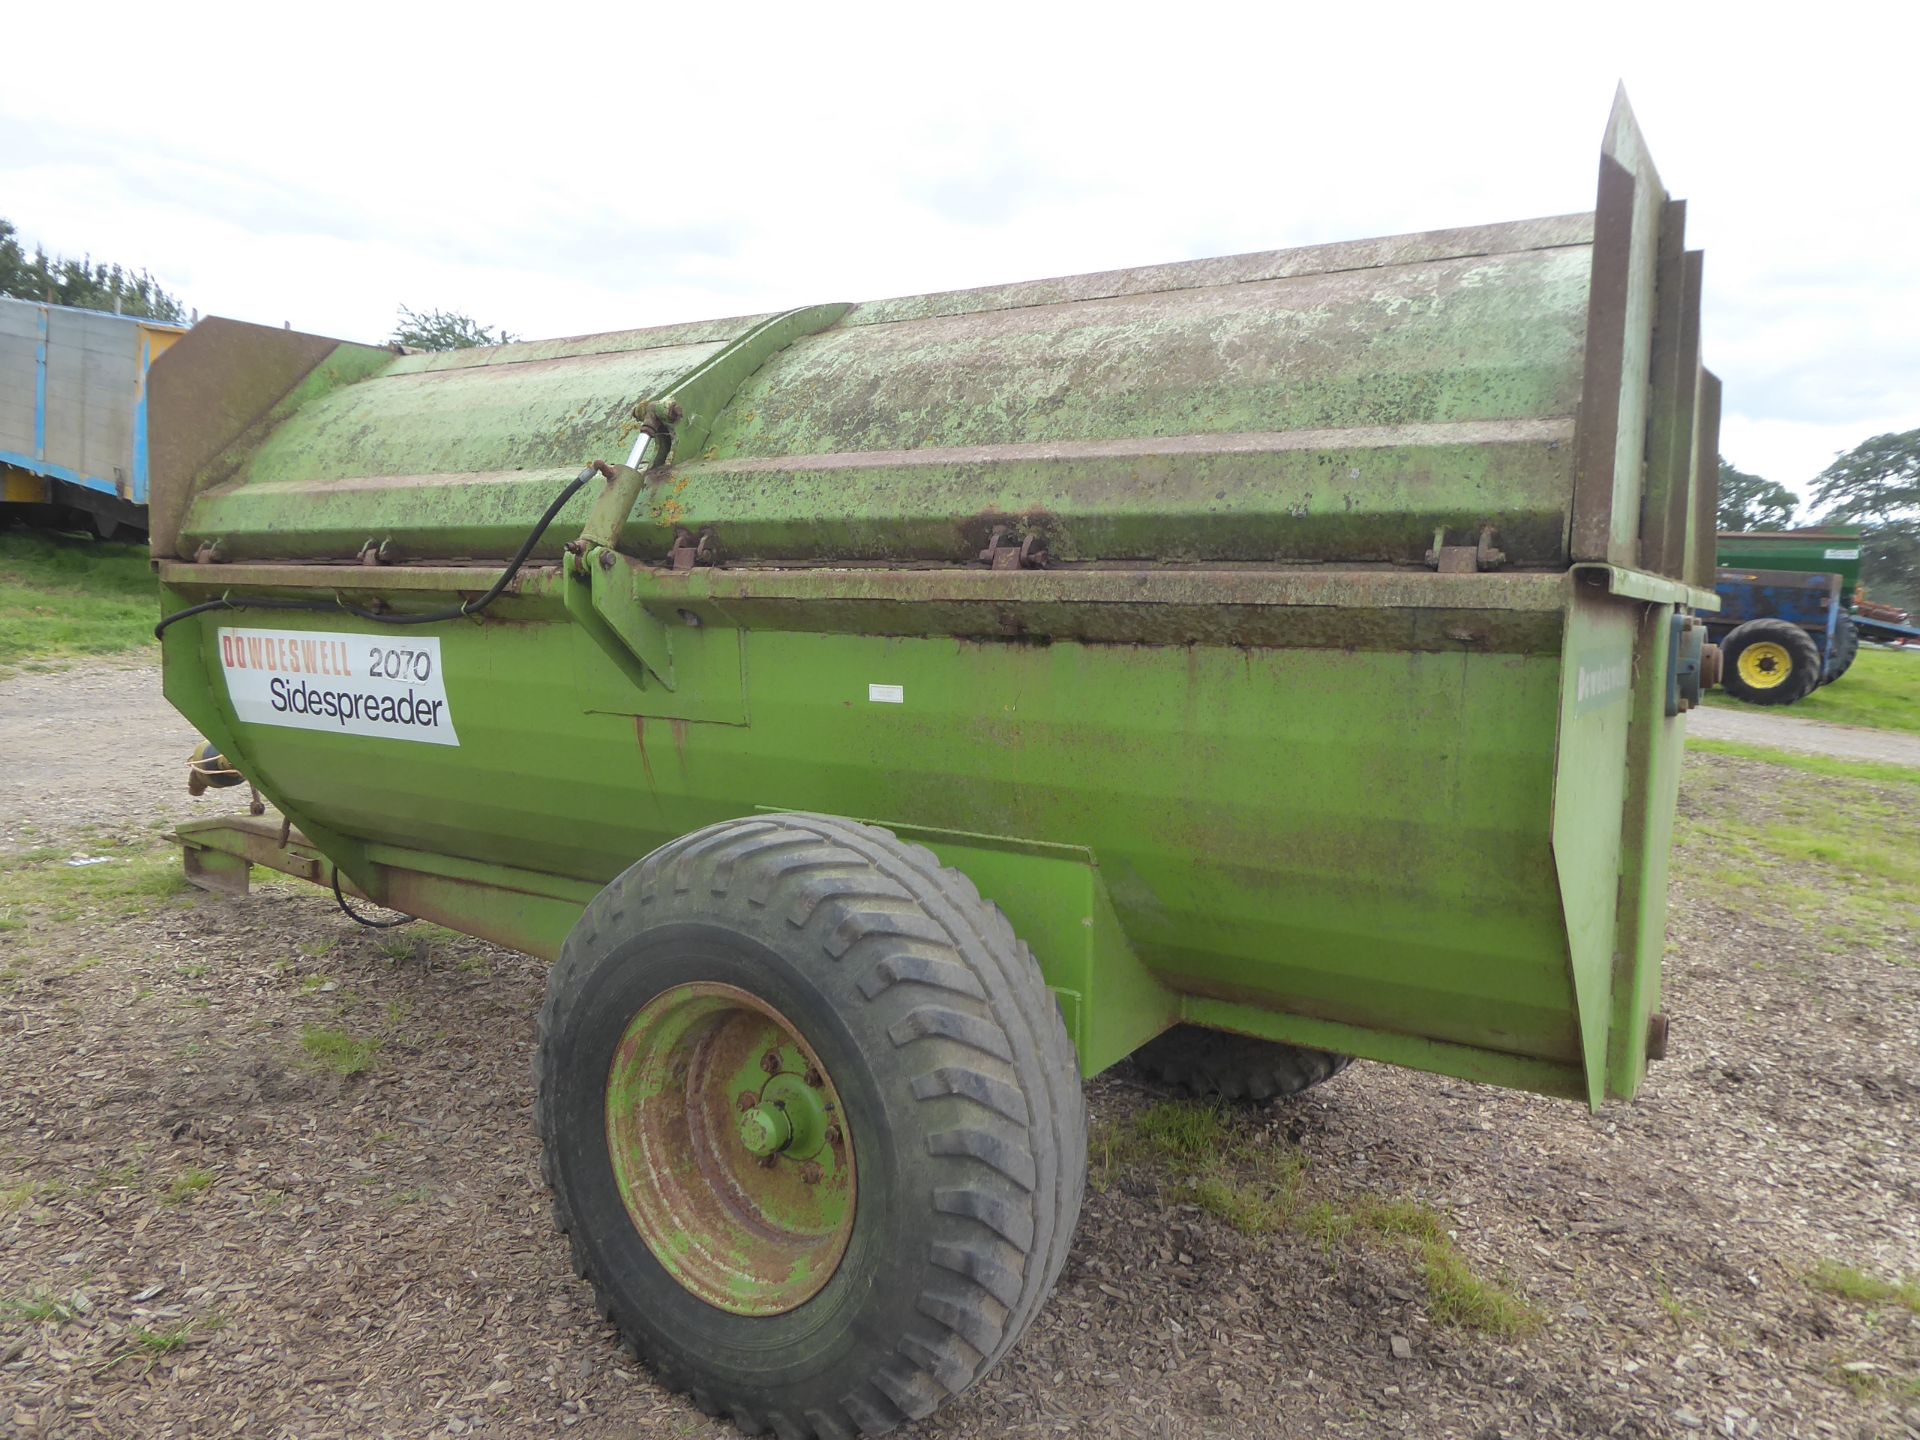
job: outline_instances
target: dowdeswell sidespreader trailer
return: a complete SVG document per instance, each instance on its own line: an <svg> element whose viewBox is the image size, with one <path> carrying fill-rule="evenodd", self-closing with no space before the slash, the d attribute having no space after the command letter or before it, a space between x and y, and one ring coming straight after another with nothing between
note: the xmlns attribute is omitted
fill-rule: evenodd
<svg viewBox="0 0 1920 1440"><path fill-rule="evenodd" d="M558 1217L605 1307L663 1379L750 1429L829 1437L881 1432L972 1384L1021 1336L1062 1267L1086 1168L1081 1080L1127 1058L1195 1088L1266 1097L1316 1082L1353 1055L1585 1101L1631 1096L1664 1039L1658 986L1682 720L1715 660L1688 608L1712 609L1718 383L1698 363L1700 265L1623 102L1608 124L1594 213L440 355L412 355L210 319L154 369L153 522L168 698L286 816L183 825L189 872L231 890L262 864L554 960L539 1032L538 1112Z"/></svg>

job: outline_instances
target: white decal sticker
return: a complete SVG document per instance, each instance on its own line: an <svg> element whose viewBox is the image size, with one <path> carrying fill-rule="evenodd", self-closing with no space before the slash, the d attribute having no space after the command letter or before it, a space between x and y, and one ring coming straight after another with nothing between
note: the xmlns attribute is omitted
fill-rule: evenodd
<svg viewBox="0 0 1920 1440"><path fill-rule="evenodd" d="M1860 550L1856 548L1829 548L1824 551L1824 558L1831 560L1856 560L1860 558Z"/></svg>
<svg viewBox="0 0 1920 1440"><path fill-rule="evenodd" d="M869 702L899 704L904 704L904 687L900 685L886 684L870 684L868 688Z"/></svg>
<svg viewBox="0 0 1920 1440"><path fill-rule="evenodd" d="M220 628L220 657L234 711L241 722L458 746L445 691L438 638L412 636Z"/></svg>
<svg viewBox="0 0 1920 1440"><path fill-rule="evenodd" d="M1608 703L1629 693L1632 682L1632 667L1630 658L1623 654L1581 657L1576 663L1575 688L1575 710L1582 711Z"/></svg>

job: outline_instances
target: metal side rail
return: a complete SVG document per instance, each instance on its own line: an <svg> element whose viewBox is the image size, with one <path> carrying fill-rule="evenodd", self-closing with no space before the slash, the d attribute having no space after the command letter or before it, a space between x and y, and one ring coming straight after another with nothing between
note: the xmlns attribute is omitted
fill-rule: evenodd
<svg viewBox="0 0 1920 1440"><path fill-rule="evenodd" d="M387 904L403 912L550 960L556 957L568 931L599 888L591 882L381 845L369 845L367 854L386 882ZM336 880L334 866L305 835L274 817L235 816L184 823L170 836L182 846L185 876L195 886L217 893L238 896L249 892L252 866L262 866L330 890ZM358 901L370 898L341 871L338 877L342 892Z"/></svg>

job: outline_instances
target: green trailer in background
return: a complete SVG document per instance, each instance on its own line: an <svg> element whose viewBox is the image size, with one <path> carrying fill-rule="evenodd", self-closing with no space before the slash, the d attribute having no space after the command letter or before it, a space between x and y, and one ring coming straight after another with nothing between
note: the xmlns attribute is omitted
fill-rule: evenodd
<svg viewBox="0 0 1920 1440"><path fill-rule="evenodd" d="M1599 1104L1633 1094L1666 1035L1659 1004L1669 842L1685 719L1716 659L1689 609L1712 610L1718 384L1698 363L1699 264L1623 100L1607 126L1595 213L439 355L414 356L218 320L203 322L154 371L154 522L168 698L288 817L182 826L190 874L234 890L261 864L555 960L540 1029L539 1115L558 1215L605 1308L664 1379L750 1430L822 1437L881 1432L972 1384L1018 1340L1064 1263L1086 1172L1081 1080L1127 1058L1205 1089L1272 1095L1324 1078L1352 1055Z"/></svg>
<svg viewBox="0 0 1920 1440"><path fill-rule="evenodd" d="M1839 599L1843 609L1852 610L1859 599L1863 526L1829 524L1806 529L1774 531L1718 532L1716 540L1716 565L1721 570L1778 571L1833 575L1839 578Z"/></svg>

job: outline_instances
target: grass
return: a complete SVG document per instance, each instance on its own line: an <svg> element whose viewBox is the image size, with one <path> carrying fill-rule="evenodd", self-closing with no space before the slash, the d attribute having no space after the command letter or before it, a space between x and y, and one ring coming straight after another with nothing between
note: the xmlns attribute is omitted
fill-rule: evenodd
<svg viewBox="0 0 1920 1440"><path fill-rule="evenodd" d="M190 892L176 848L140 849L122 845L99 845L89 849L88 856L105 856L105 863L75 867L69 863L71 852L58 848L39 848L0 858L0 890L7 896L0 915L10 922L9 928L30 927L35 920L63 925L83 915L124 917L149 911L158 903Z"/></svg>
<svg viewBox="0 0 1920 1440"><path fill-rule="evenodd" d="M1397 1247L1411 1257L1427 1288L1429 1314L1437 1321L1511 1340L1538 1324L1538 1314L1499 1282L1479 1276L1456 1247L1442 1217L1430 1207L1411 1199L1391 1199L1362 1193L1342 1205L1321 1201L1303 1213L1299 1228L1331 1250L1373 1238Z"/></svg>
<svg viewBox="0 0 1920 1440"><path fill-rule="evenodd" d="M1780 711L1795 717L1920 735L1920 656L1900 651L1862 648L1849 671L1833 684L1821 686L1803 700ZM1708 692L1708 702L1719 706L1747 708L1720 689Z"/></svg>
<svg viewBox="0 0 1920 1440"><path fill-rule="evenodd" d="M1435 1320L1511 1339L1533 1328L1539 1321L1534 1311L1501 1285L1475 1275L1463 1256L1448 1242L1424 1242L1419 1249L1420 1263L1429 1292L1429 1309Z"/></svg>
<svg viewBox="0 0 1920 1440"><path fill-rule="evenodd" d="M136 1324L128 1328L127 1337L135 1348L115 1358L123 1358L128 1354L146 1354L148 1371L158 1361L183 1349L197 1338L212 1334L224 1328L226 1320L222 1314L215 1312L202 1317L190 1318L157 1331Z"/></svg>
<svg viewBox="0 0 1920 1440"><path fill-rule="evenodd" d="M304 1028L301 1035L301 1046L314 1063L344 1078L349 1078L363 1073L371 1067L381 1043L378 1039L358 1038L341 1029L311 1025Z"/></svg>
<svg viewBox="0 0 1920 1440"><path fill-rule="evenodd" d="M71 1297L61 1298L44 1289L34 1289L22 1297L0 1300L0 1307L10 1319L32 1324L52 1323L58 1326L71 1322L81 1313L84 1305L76 1305Z"/></svg>
<svg viewBox="0 0 1920 1440"><path fill-rule="evenodd" d="M1654 1272L1655 1300L1677 1330L1684 1330L1694 1325L1702 1324L1707 1318L1702 1311L1681 1301L1675 1294L1663 1275L1657 1268Z"/></svg>
<svg viewBox="0 0 1920 1440"><path fill-rule="evenodd" d="M89 1194L96 1194L109 1189L122 1189L134 1187L147 1173L144 1165L139 1161L130 1161L120 1166L100 1170L92 1181L85 1188Z"/></svg>
<svg viewBox="0 0 1920 1440"><path fill-rule="evenodd" d="M1842 1263L1822 1260L1807 1276L1807 1283L1820 1292L1857 1303L1873 1305L1894 1304L1920 1315L1920 1279L1890 1280Z"/></svg>
<svg viewBox="0 0 1920 1440"><path fill-rule="evenodd" d="M1687 752L1721 755L1774 765L1818 776L1888 785L1920 788L1920 768L1881 763L1848 761L1737 742L1690 738L1686 742Z"/></svg>
<svg viewBox="0 0 1920 1440"><path fill-rule="evenodd" d="M168 1204L181 1204L193 1196L209 1189L215 1182L217 1177L213 1172L193 1166L184 1172L171 1183L164 1198Z"/></svg>
<svg viewBox="0 0 1920 1440"><path fill-rule="evenodd" d="M153 644L152 629L159 615L158 591L145 546L112 544L24 530L0 532L0 676L22 666L42 667L78 658L142 650Z"/></svg>
<svg viewBox="0 0 1920 1440"><path fill-rule="evenodd" d="M1905 1404L1920 1399L1920 1377L1895 1378L1887 1374L1884 1367L1868 1362L1830 1364L1828 1371L1830 1378L1862 1401L1870 1401L1888 1392Z"/></svg>
<svg viewBox="0 0 1920 1440"><path fill-rule="evenodd" d="M63 1199L70 1191L70 1187L62 1180L46 1181L23 1181L0 1191L0 1215L28 1209L36 1203Z"/></svg>
<svg viewBox="0 0 1920 1440"><path fill-rule="evenodd" d="M162 1355L174 1352L189 1343L194 1329L192 1322L185 1322L160 1331L154 1331L136 1326L129 1331L130 1336L137 1345L151 1354Z"/></svg>
<svg viewBox="0 0 1920 1440"><path fill-rule="evenodd" d="M1829 954L1847 954L1864 948L1891 964L1916 965L1915 937L1920 934L1920 812L1910 791L1920 773L1892 767L1845 767L1873 773L1849 774L1834 762L1804 764L1803 759L1742 747L1714 747L1708 752L1768 768L1739 775L1735 784L1693 786L1692 802L1676 823L1676 870L1743 913L1823 937ZM1689 764L1708 763L1696 755Z"/></svg>
<svg viewBox="0 0 1920 1440"><path fill-rule="evenodd" d="M1089 1141L1090 1177L1097 1189L1109 1189L1122 1169L1150 1166L1170 1178L1173 1201L1192 1205L1239 1232L1258 1237L1292 1230L1318 1240L1332 1253L1345 1246L1368 1242L1389 1245L1407 1256L1427 1285L1429 1313L1438 1321L1511 1339L1536 1325L1538 1316L1500 1283L1478 1276L1456 1247L1440 1214L1415 1200L1360 1194L1303 1205L1307 1160L1295 1147L1277 1144L1222 1106L1192 1102L1163 1102L1095 1130Z"/></svg>

